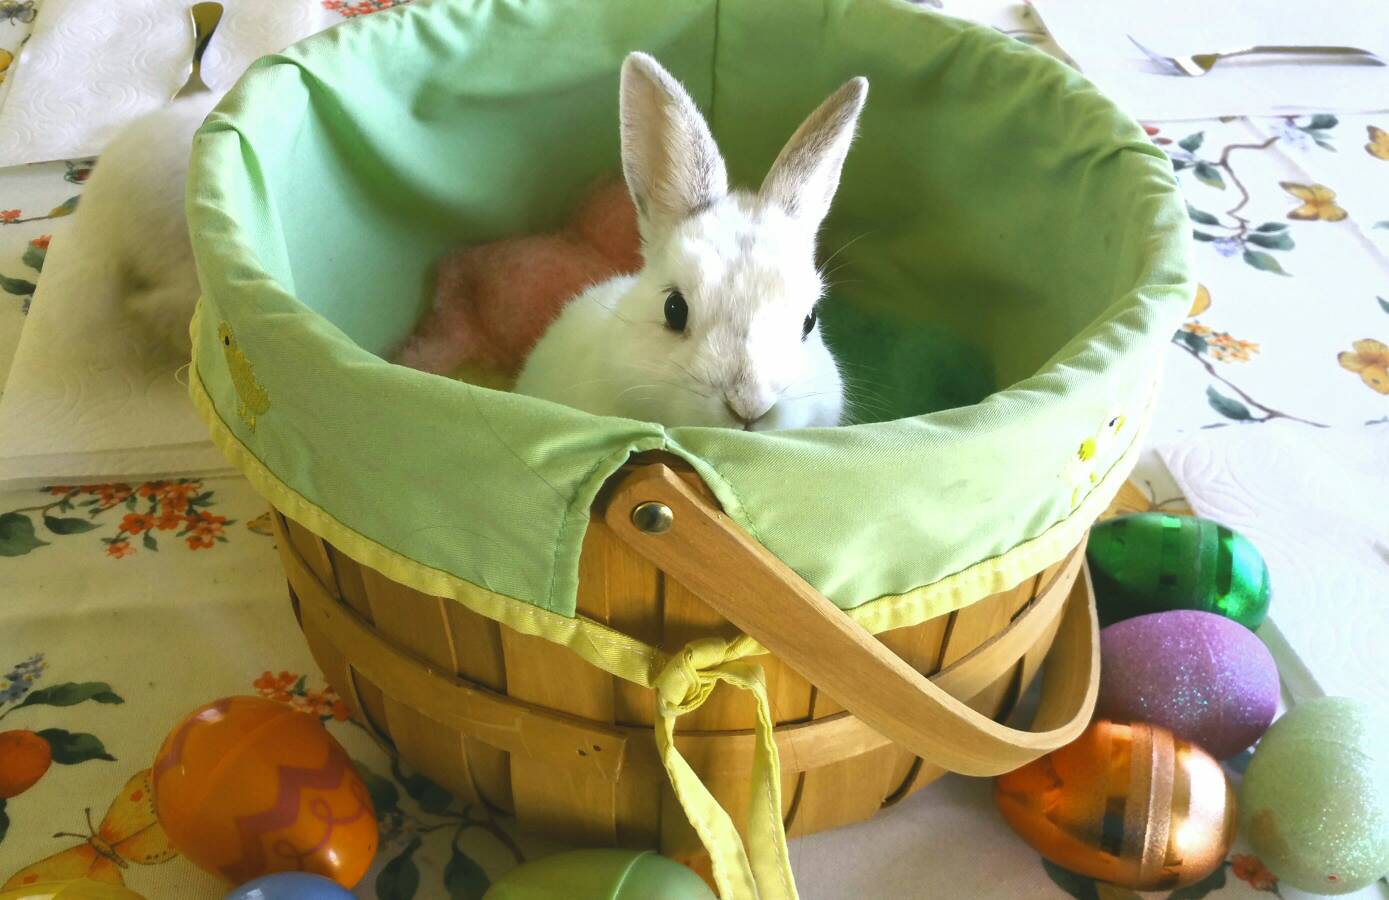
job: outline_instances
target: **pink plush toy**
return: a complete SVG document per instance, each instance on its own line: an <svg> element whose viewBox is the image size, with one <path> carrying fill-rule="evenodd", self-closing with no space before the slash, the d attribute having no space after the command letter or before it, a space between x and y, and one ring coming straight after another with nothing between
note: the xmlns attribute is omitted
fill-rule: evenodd
<svg viewBox="0 0 1389 900"><path fill-rule="evenodd" d="M622 274L637 272L642 264L635 210L624 182L608 181L596 186L564 229L556 233L499 240L454 250L438 263L434 306L398 350L395 362L434 374L483 373L509 381L518 374L531 350L567 302L586 288Z"/></svg>

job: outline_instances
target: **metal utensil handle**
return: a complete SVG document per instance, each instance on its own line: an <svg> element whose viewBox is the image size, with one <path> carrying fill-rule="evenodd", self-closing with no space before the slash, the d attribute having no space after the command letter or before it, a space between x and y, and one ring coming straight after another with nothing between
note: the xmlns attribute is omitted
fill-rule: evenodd
<svg viewBox="0 0 1389 900"><path fill-rule="evenodd" d="M1341 46L1295 46L1273 45L1257 45L1250 47L1216 54L1222 57L1228 57L1261 53L1289 55L1323 55L1346 56L1362 56L1378 60L1378 55L1364 49Z"/></svg>
<svg viewBox="0 0 1389 900"><path fill-rule="evenodd" d="M222 18L224 9L222 3L210 0L192 5L190 9L194 38L194 46L191 63L191 71L185 84L175 96L177 97L209 89L201 75L201 66L203 57Z"/></svg>

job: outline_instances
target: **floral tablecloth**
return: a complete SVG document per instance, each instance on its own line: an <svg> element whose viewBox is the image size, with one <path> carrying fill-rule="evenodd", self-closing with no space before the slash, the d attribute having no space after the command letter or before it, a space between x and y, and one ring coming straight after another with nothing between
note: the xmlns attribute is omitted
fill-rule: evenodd
<svg viewBox="0 0 1389 900"><path fill-rule="evenodd" d="M260 694L321 720L346 748L369 785L381 826L382 850L356 894L386 900L480 897L490 880L517 863L555 850L478 806L465 805L390 759L357 727L312 662L293 620L263 503L240 477L65 486L0 495L0 784L32 784L0 801L0 883L84 874L123 883L153 900L220 897L228 887L172 851L154 816L143 778L164 735L188 710L225 694ZM1389 421L1389 116L1272 119L1148 125L1152 138L1170 154L1187 194L1202 288L1186 322L1174 336L1153 441L1196 431L1289 419L1306 427L1379 428ZM948 778L865 824L791 842L791 857L806 898L1133 897L1132 893L1055 869L1008 831L992 807L987 781ZM0 171L0 389L52 234L67 227L92 161L71 160ZM1162 896L1177 898L1295 895L1238 845L1223 867L1201 884ZM1056 54L1023 6L961 2L946 10L979 19ZM32 19L36 0L0 0L0 71L11 65ZM1141 505L1180 510L1185 503L1162 470L1145 463L1136 476ZM393 5L393 0L323 1L347 19Z"/></svg>

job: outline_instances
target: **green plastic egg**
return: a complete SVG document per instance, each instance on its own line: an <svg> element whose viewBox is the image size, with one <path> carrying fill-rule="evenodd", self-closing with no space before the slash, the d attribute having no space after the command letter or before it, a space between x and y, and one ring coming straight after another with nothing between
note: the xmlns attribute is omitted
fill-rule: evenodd
<svg viewBox="0 0 1389 900"><path fill-rule="evenodd" d="M1299 705L1274 724L1261 740L1245 774L1241 792L1242 832L1264 864L1286 884L1314 894L1343 894L1361 889L1389 873L1389 719L1366 704L1351 699L1324 697Z"/></svg>
<svg viewBox="0 0 1389 900"><path fill-rule="evenodd" d="M1259 551L1242 535L1206 519L1156 512L1148 512L1114 518L1096 526L1091 532L1087 552L1101 626L1145 614L1182 609L1220 614L1254 630L1263 622L1269 606L1270 586L1267 567Z"/></svg>
<svg viewBox="0 0 1389 900"><path fill-rule="evenodd" d="M0 900L145 900L141 895L118 884L80 878L55 881L33 882L25 886L0 891Z"/></svg>
<svg viewBox="0 0 1389 900"><path fill-rule="evenodd" d="M498 879L484 895L484 900L647 900L654 897L663 900L716 900L716 896L699 876L687 867L651 851L633 851L617 849L593 849L562 853L520 865Z"/></svg>

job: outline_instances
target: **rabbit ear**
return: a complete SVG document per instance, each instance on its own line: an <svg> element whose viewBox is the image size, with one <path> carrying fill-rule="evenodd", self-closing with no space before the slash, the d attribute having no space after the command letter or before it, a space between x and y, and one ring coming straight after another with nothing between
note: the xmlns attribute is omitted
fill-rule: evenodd
<svg viewBox="0 0 1389 900"><path fill-rule="evenodd" d="M856 77L841 87L807 118L792 136L773 164L760 189L760 195L764 201L777 204L794 218L804 222L812 228L817 228L827 213L839 182L842 167L867 95L868 83L864 77Z"/></svg>
<svg viewBox="0 0 1389 900"><path fill-rule="evenodd" d="M637 209L643 237L648 242L678 222L723 197L728 191L726 167L710 132L696 105L680 84L651 57L643 53L631 53L622 67L620 96L622 158L625 178Z"/></svg>

